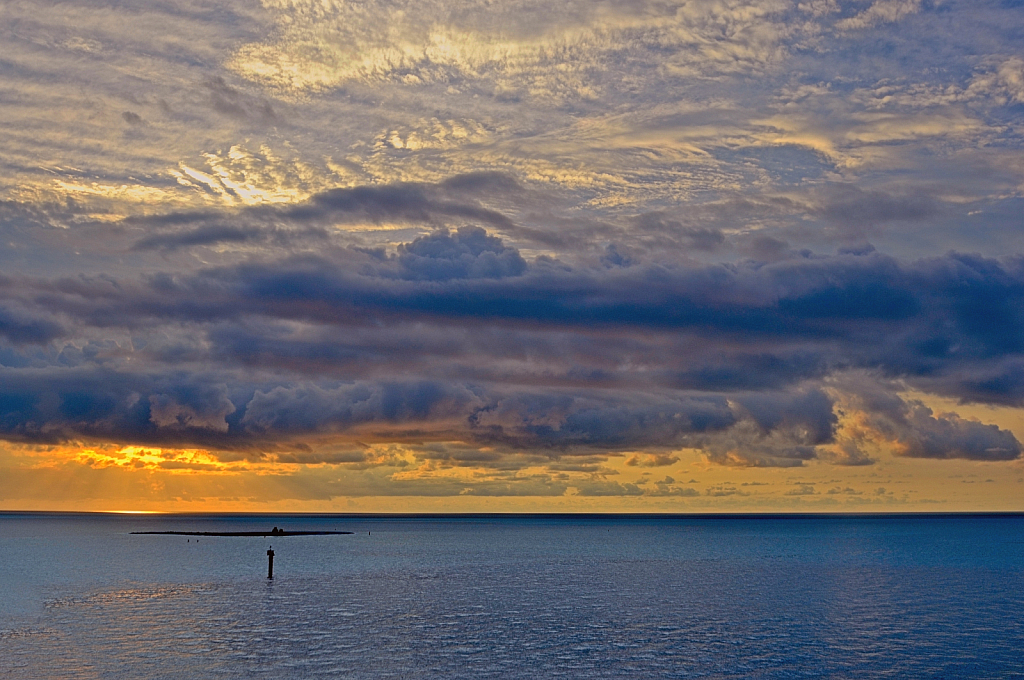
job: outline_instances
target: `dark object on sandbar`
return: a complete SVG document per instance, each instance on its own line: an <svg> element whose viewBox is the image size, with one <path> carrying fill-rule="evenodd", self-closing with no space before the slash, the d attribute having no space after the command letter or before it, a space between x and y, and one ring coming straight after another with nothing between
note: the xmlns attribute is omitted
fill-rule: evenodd
<svg viewBox="0 0 1024 680"><path fill-rule="evenodd" d="M274 552L271 545L267 552L268 558L268 579L273 579L273 568Z"/></svg>
<svg viewBox="0 0 1024 680"><path fill-rule="evenodd" d="M129 532L134 535L175 535L198 536L248 536L255 537L278 536L284 537L289 536L332 535L349 535L354 532L348 531L288 531L275 528L276 531L221 532L155 531L143 531Z"/></svg>

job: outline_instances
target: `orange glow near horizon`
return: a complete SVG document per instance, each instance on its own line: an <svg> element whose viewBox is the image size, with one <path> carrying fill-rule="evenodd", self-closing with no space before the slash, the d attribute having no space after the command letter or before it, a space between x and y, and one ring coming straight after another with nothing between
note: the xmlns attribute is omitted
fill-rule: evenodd
<svg viewBox="0 0 1024 680"><path fill-rule="evenodd" d="M137 514L141 515L154 514L168 514L164 511L150 510L103 510L99 512L111 514L120 514L133 515Z"/></svg>
<svg viewBox="0 0 1024 680"><path fill-rule="evenodd" d="M468 463L458 465L418 459L413 450L391 451L391 458L367 456L374 463L264 464L212 471L124 465L97 466L88 464L92 455L66 449L54 458L40 457L38 450L18 457L10 447L0 453L0 466L7 471L0 479L0 508L12 510L94 511L128 515L185 512L377 512L389 513L502 512L843 512L1016 511L1024 494L1024 466L1019 462L999 463L957 460L929 461L892 455L894 449L873 451L874 465L846 467L839 476L834 465L818 461L791 468L734 467L713 462L697 450L680 450L670 455L637 452L586 461L525 465L514 471L496 470Z"/></svg>

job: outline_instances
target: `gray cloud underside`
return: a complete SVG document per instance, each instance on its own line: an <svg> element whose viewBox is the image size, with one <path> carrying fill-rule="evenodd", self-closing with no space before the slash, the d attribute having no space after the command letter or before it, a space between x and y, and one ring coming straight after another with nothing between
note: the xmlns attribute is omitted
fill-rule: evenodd
<svg viewBox="0 0 1024 680"><path fill-rule="evenodd" d="M483 206L478 199L498 192L515 195L522 189L513 178L501 173L474 173L458 176L439 184L404 184L332 190L318 194L305 203L281 208L253 207L234 215L218 213L190 213L126 220L125 228L138 227L151 233L133 242L132 249L141 251L152 250L170 251L184 248L232 243L254 243L284 245L296 241L328 239L340 224L379 223L384 221L442 226L452 221L460 222L471 221L501 230L516 231L514 223L502 213Z"/></svg>
<svg viewBox="0 0 1024 680"><path fill-rule="evenodd" d="M834 442L837 421L828 381L853 371L967 401L1014 405L1024 403L1024 261L956 254L907 262L866 249L834 255L792 254L780 260L701 265L691 262L567 264L544 256L528 261L513 247L476 226L440 230L388 251L340 247L177 274L155 273L133 279L81 276L56 279L10 277L0 280L0 332L10 344L3 351L0 427L8 439L51 442L80 438L132 443L198 445L226 451L284 450L309 437L402 442L454 441L554 456L643 449L702 448L716 461L757 465L790 465L821 456L819 447ZM928 412L895 398L861 400L911 456L1003 460L1019 457L1020 447L1013 435L996 427ZM871 462L861 454L832 454L833 463Z"/></svg>

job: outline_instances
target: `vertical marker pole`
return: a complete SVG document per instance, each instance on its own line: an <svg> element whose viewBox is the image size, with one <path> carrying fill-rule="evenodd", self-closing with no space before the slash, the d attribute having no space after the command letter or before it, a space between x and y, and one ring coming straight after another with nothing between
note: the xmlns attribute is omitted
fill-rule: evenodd
<svg viewBox="0 0 1024 680"><path fill-rule="evenodd" d="M273 570L274 552L271 547L267 552L268 558L268 574L267 578L272 580L273 576Z"/></svg>

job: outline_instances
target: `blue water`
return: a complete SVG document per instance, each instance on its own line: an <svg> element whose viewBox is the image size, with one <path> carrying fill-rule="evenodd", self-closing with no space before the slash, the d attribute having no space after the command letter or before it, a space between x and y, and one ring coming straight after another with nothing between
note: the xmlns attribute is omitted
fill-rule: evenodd
<svg viewBox="0 0 1024 680"><path fill-rule="evenodd" d="M1024 678L1024 516L749 517L569 517L149 516L0 514L0 678L176 678L189 677L500 678L553 677L774 678L839 677ZM354 531L354 535L275 538L140 536L129 531L242 531L272 528ZM274 545L275 579L266 579L266 549Z"/></svg>

